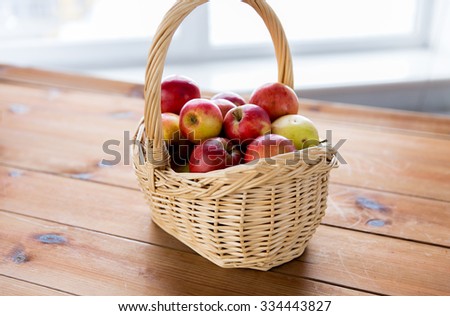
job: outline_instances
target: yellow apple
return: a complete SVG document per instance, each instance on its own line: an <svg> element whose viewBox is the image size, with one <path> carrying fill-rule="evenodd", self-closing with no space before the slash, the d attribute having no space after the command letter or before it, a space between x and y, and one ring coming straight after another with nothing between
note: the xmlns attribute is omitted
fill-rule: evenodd
<svg viewBox="0 0 450 316"><path fill-rule="evenodd" d="M162 121L163 139L170 144L175 144L179 142L180 140L180 136L179 117L177 114L171 113L162 113L161 117Z"/></svg>
<svg viewBox="0 0 450 316"><path fill-rule="evenodd" d="M297 114L291 114L282 116L275 120L272 124L272 133L280 135L292 140L297 150L309 147L318 145L319 141L319 137L318 132L316 128L311 120L301 115Z"/></svg>

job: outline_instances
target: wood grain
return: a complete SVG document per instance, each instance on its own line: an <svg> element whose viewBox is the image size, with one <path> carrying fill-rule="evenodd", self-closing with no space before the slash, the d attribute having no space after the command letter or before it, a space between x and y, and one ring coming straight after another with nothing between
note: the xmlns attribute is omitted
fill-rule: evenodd
<svg viewBox="0 0 450 316"><path fill-rule="evenodd" d="M123 152L124 130L133 133L141 109L126 98L77 92L60 96L64 101L48 101L48 92L43 92L38 89L0 85L0 93L5 96L0 102L0 109L3 113L3 120L0 129L0 161L15 166L66 174L86 174L98 181L123 185L135 186L135 181L128 182L129 168L120 164L116 166L114 171L96 167L101 159L112 159L111 155L105 154L101 148L107 140L120 140L121 146L116 147L123 157L129 157ZM332 173L331 181L343 184L446 201L450 201L450 171L448 158L450 154L449 137L436 134L435 138L428 133L406 133L402 130L396 131L391 129L351 126L344 122L317 120L316 124L324 139L326 130L332 130L332 140L335 145L341 140L346 140L338 150L346 163ZM10 112L12 100L27 107L27 113ZM114 113L128 113L125 117Z"/></svg>
<svg viewBox="0 0 450 316"><path fill-rule="evenodd" d="M366 106L361 106L312 100L301 98L300 113L314 119L324 119L337 120L346 122L389 127L414 131L419 131L449 135L450 131L449 117L447 116L388 109L382 109ZM143 98L143 85L75 74L68 74L27 67L17 67L0 64L0 81L18 86L39 87L53 91L62 90L66 92L71 91L88 91L94 93L120 95L139 98ZM215 92L204 91L203 95L210 98Z"/></svg>
<svg viewBox="0 0 450 316"><path fill-rule="evenodd" d="M33 216L38 216L74 225L79 225L91 229L144 241L185 252L191 252L185 246L149 222L147 208L139 192L125 189L26 171L19 176L9 177L4 187L7 188L6 197L0 205L2 209L12 209ZM378 278L378 273L385 275L385 269L394 270L406 270L405 274L413 273L424 274L431 264L431 273L443 273L439 278L443 276L446 265L450 264L448 250L436 247L424 248L428 246L400 240L390 239L326 227L319 229L327 234L315 234L303 261L317 260L314 254L321 253L321 262L331 275L323 280L319 272L312 276L309 271L295 276L306 276L329 282L337 282L331 276L337 274L336 278L341 278L341 272L348 268L335 264L342 254L335 249L346 252L345 260L364 257L364 253L368 251L367 257L369 261L376 254L379 260L389 262L385 266L366 263L364 268L374 272L374 278ZM353 225L355 221L362 222L351 217L362 210L353 197L364 197L366 208L362 216L366 216L372 212L389 212L388 208L395 210L392 216L391 230L401 232L404 238L426 235L425 241L429 241L429 233L438 235L435 242L443 241L448 243L448 227L445 223L448 219L448 203L447 210L438 207L443 202L416 199L412 201L405 197L398 203L395 195L383 194L376 192L349 190L339 185L334 195L335 188L331 190L331 199L335 200L330 206L324 222L336 224L342 223L356 229L359 225ZM369 288L360 283L344 283L348 286L365 289L381 294L396 294L393 292L379 292L383 284ZM412 215L421 216L417 211L413 211L413 215L401 214L409 210L408 203L416 203L416 206L426 206L429 202L428 208L416 210L425 212L421 218L416 218ZM423 271L404 269L414 258L423 263ZM45 199L45 195L38 195L42 186L46 186L49 192L57 193L54 199ZM361 266L352 260L352 274L361 275ZM423 216L441 209L440 217L443 223L434 217ZM402 252L397 261L392 261L392 250L394 246L395 253ZM437 294L431 291L433 285L429 284L430 289L424 288L420 294ZM373 227L367 226L364 230L377 232L383 227ZM413 229L399 220L407 220L411 218ZM72 200L73 195L83 195L83 199ZM329 261L335 263L330 269L324 264ZM368 250L362 243L375 246ZM435 264L445 265L436 270ZM1 178L6 179L3 167ZM429 281L435 284L436 280L432 277ZM389 243L389 248L383 247L384 243ZM436 221L428 222L426 218L431 218ZM424 252L428 257L421 258ZM73 201L67 206L67 200ZM406 285L400 291L406 291ZM420 292L408 292L413 295ZM342 218L343 209L346 217ZM301 268L292 270L305 271ZM337 208L338 203L344 204ZM105 212L111 216L105 217ZM412 276L406 275L406 280ZM333 222L334 217L339 218ZM13 170L7 170L8 174ZM320 271L320 267L315 268Z"/></svg>
<svg viewBox="0 0 450 316"><path fill-rule="evenodd" d="M390 295L450 295L450 250L446 248L427 245L389 238L381 236L369 236L363 233L331 227L321 225L315 235L303 256L290 264L279 267L274 270L298 276L307 276L313 279L317 278L331 282L337 282L351 287L362 288L378 293Z"/></svg>
<svg viewBox="0 0 450 316"><path fill-rule="evenodd" d="M320 121L316 121L319 131L332 129L333 144L337 144L340 139L346 141L339 149L339 153L345 162L331 174L331 181L343 184L414 196L431 198L450 202L450 172L449 163L450 149L448 137L425 137L414 135L391 132L382 129L360 128L346 126L343 122L335 125Z"/></svg>
<svg viewBox="0 0 450 316"><path fill-rule="evenodd" d="M0 256L0 273L35 283L44 283L48 286L75 294L86 295L259 295L349 295L368 294L362 292L273 272L263 272L240 269L230 270L219 268L196 254L168 249L130 240L22 216L0 212L0 235L1 239ZM16 260L18 252L22 256L20 260Z"/></svg>
<svg viewBox="0 0 450 316"><path fill-rule="evenodd" d="M324 224L362 231L390 236L450 247L450 236L449 232L450 222L450 203L446 202L409 196L358 188L333 183L330 187L327 212L323 220Z"/></svg>
<svg viewBox="0 0 450 316"><path fill-rule="evenodd" d="M305 99L300 99L300 113L309 117L314 120L321 119L332 120L352 124L380 126L416 132L418 131L436 134L450 135L450 131L449 116L436 114L422 113L392 109L382 109L366 106L351 105L340 103L336 103Z"/></svg>
<svg viewBox="0 0 450 316"><path fill-rule="evenodd" d="M143 108L143 100L120 97L114 100L106 97L88 93L83 94L58 92L55 96L51 91L39 89L0 85L0 93L5 93L5 97L0 100L0 161L10 163L19 166L63 174L76 177L89 178L96 181L106 181L118 185L126 185L137 187L137 182L130 175L130 165L124 165L129 155L124 150L125 141L131 142L131 138L140 116L136 113ZM103 152L103 144L111 140L116 141L119 145L111 144L109 148L118 152L123 158L120 164L110 167L99 164L104 159L110 159L115 158ZM21 97L21 91L28 95ZM129 131L128 135L124 135L124 131Z"/></svg>
<svg viewBox="0 0 450 316"><path fill-rule="evenodd" d="M150 212L141 191L117 187L24 170L0 167L0 183L4 189L0 193L0 209L50 220L67 225L80 226L92 230L125 237L185 251L187 247L163 232L150 221ZM331 183L327 211L323 221L325 224L357 230L450 247L450 238L448 232L450 225L450 202L445 202L356 188ZM53 197L49 199L46 192L53 192Z"/></svg>
<svg viewBox="0 0 450 316"><path fill-rule="evenodd" d="M124 156L124 130L132 133L143 112L142 86L138 85L0 65L0 197L0 295L61 295L68 293L87 295L364 295L370 294L407 295L450 295L450 239L448 231L450 224L450 193L449 143L450 118L302 100L302 113L315 121L324 139L326 130L332 130L333 143L346 139L339 151L347 163L332 172L327 214L303 257L268 272L219 268L207 261L151 223L148 209L130 166L122 160L118 165L108 166L98 162L110 158L101 147L107 140L117 140L121 143L114 148Z"/></svg>
<svg viewBox="0 0 450 316"><path fill-rule="evenodd" d="M88 91L96 93L100 93L122 95L138 98L143 98L143 85L103 79L84 75L63 73L27 67L18 67L2 64L0 64L0 81L12 83L16 85L32 87L41 86L69 90L75 90Z"/></svg>
<svg viewBox="0 0 450 316"><path fill-rule="evenodd" d="M0 209L44 219L67 225L82 227L91 230L147 242L166 247L188 251L188 247L164 232L151 222L149 208L145 201L144 196L139 190L133 190L74 179L28 171L0 167L0 183L3 190L0 190ZM49 199L49 192L53 193Z"/></svg>
<svg viewBox="0 0 450 316"><path fill-rule="evenodd" d="M53 289L23 281L0 275L0 296L65 296L69 294Z"/></svg>

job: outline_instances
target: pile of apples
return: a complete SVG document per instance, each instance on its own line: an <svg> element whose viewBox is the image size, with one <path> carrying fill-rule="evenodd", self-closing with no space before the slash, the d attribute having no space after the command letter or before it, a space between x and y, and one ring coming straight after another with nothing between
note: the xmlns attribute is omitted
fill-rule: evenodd
<svg viewBox="0 0 450 316"><path fill-rule="evenodd" d="M225 168L243 163L250 163L255 160L301 149L319 144L319 138L317 130L312 122L307 118L298 114L299 102L295 92L289 87L280 83L269 83L261 86L254 90L248 102L239 94L232 92L222 92L215 95L210 99L202 98L198 84L188 77L177 75L172 75L165 78L161 84L161 106L163 138L168 145L172 169L178 172L207 172Z"/></svg>

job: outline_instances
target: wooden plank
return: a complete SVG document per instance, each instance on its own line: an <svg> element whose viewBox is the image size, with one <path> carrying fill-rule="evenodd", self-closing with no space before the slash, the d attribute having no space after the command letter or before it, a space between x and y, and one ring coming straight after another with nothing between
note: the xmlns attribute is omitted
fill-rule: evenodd
<svg viewBox="0 0 450 316"><path fill-rule="evenodd" d="M150 221L150 211L142 193L138 190L132 190L108 185L104 185L88 181L83 181L35 172L0 167L0 197L0 209L44 219L68 225L77 226L109 234L147 242L158 245L187 251L188 247L164 232ZM50 199L47 192L53 192Z"/></svg>
<svg viewBox="0 0 450 316"><path fill-rule="evenodd" d="M450 135L450 116L444 115L412 112L393 109L382 109L373 107L353 105L305 99L300 99L300 112L314 120L319 119L335 120L342 122L347 122L351 124L360 124L380 126L406 130L427 132L437 134Z"/></svg>
<svg viewBox="0 0 450 316"><path fill-rule="evenodd" d="M0 275L0 296L65 296L70 294L45 287L20 280Z"/></svg>
<svg viewBox="0 0 450 316"><path fill-rule="evenodd" d="M307 276L312 279L316 278L357 288L363 288L370 291L391 295L450 295L450 252L448 248L438 247L389 238L381 236L370 236L364 233L324 226L320 226L303 256L291 263L280 267L274 270L298 276Z"/></svg>
<svg viewBox="0 0 450 316"><path fill-rule="evenodd" d="M34 216L41 216L49 219L75 223L93 229L121 235L141 240L148 240L153 243L187 251L186 247L148 222L145 206L135 202L141 199L140 193L118 188L113 188L96 184L34 173L26 172L18 183L7 182L5 187L9 188L6 203L0 207L8 209L16 209ZM429 241L430 236L436 236L436 232L440 232L440 236L433 241L449 244L446 221L448 222L445 208L439 218L429 214L439 208L439 203L423 208L428 204L417 200L409 201L419 207L408 207L407 197L398 204L394 204L397 196L391 195L391 200L376 192L361 192L348 194L348 189L343 192L341 187L337 192L337 199L330 208L326 218L330 215L338 218L343 215L341 211L345 208L345 218L340 220L345 224L353 227L355 221L352 217L352 212L357 213L358 209L353 210L349 209L354 203L348 203L352 196L378 201L380 211L389 207L395 210L393 218L397 219L410 220L406 225L397 220L393 220L391 231L400 232L404 237L416 238L416 236L425 236L424 240ZM58 192L56 200L43 201L33 193L33 188L38 188L44 186L44 182L50 192ZM84 196L83 201L73 200L70 204L65 203L74 196ZM376 203L365 201L366 205L372 206L372 211L376 213ZM378 232L379 227L369 227L365 230ZM337 212L336 204L342 201L347 205L339 206L339 212ZM108 201L99 207L94 205L99 201ZM412 216L400 212L412 211ZM346 243L348 247L355 248L350 244ZM33 201L33 203L28 203L20 201ZM405 237L405 232L412 234ZM135 214L140 213L141 219ZM341 232L335 232L332 234L341 234ZM124 193L128 196L121 197ZM426 219L431 218L431 223ZM16 188L20 189L16 194ZM433 204L433 200L428 202ZM440 219L444 221L440 223Z"/></svg>
<svg viewBox="0 0 450 316"><path fill-rule="evenodd" d="M0 273L36 283L44 283L48 286L81 295L267 295L356 295L365 293L296 277L273 272L265 272L240 269L232 270L220 268L195 254L173 250L77 228L61 225L17 215L0 212L0 238L2 245L0 249Z"/></svg>
<svg viewBox="0 0 450 316"><path fill-rule="evenodd" d="M76 177L90 177L94 180L104 181L103 176L111 183L118 185L136 186L137 182L132 178L130 165L124 165L124 160L119 164L109 168L99 163L104 159L112 159L103 150L103 144L108 141L113 140L120 142L120 146L110 145L111 149L116 150L124 157L128 157L124 151L125 137L130 144L132 135L141 115L143 100L121 97L111 99L89 93L65 93L60 91L55 94L47 90L0 85L0 94L4 95L0 101L0 160L4 162L11 162L16 165L29 168L35 168ZM124 135L124 131L129 131L128 135Z"/></svg>
<svg viewBox="0 0 450 316"><path fill-rule="evenodd" d="M130 168L122 163L112 168L99 168L98 163L102 158L111 159L101 148L106 141L113 139L120 141L123 147L124 131L134 132L135 125L140 116L142 101L130 98L106 96L77 92L62 95L54 100L48 102L48 93L29 88L22 88L0 85L0 93L4 96L0 102L0 109L3 113L3 120L0 126L0 161L15 166L78 176L86 176L98 181L135 187L136 182L130 178ZM342 139L347 141L338 150L347 163L332 172L331 181L343 184L446 201L450 201L450 171L447 157L450 156L449 137L440 134L420 133L408 133L380 127L360 126L350 126L345 122L319 120L315 122L322 134L322 138L326 137L325 130L332 130L333 144ZM10 110L12 101L25 106L25 113ZM116 148L123 154L123 150L120 146Z"/></svg>
<svg viewBox="0 0 450 316"><path fill-rule="evenodd" d="M326 119L343 121L351 123L355 123L381 126L449 135L450 131L449 117L444 115L438 115L390 109L383 109L366 106L362 106L312 100L301 98L300 113L314 119ZM105 94L114 94L139 98L143 98L143 85L80 75L49 71L40 69L9 66L0 64L0 81L7 82L17 85L35 86L42 87L53 92L63 89L64 91L79 90ZM204 92L205 97L211 97L215 92Z"/></svg>
<svg viewBox="0 0 450 316"><path fill-rule="evenodd" d="M432 198L444 201L450 201L450 171L448 158L450 154L450 138L441 138L435 134L436 138L407 134L397 133L380 129L362 128L345 126L345 123L330 124L321 121L317 121L318 130L323 131L327 129L332 130L333 145L340 140L346 141L339 149L339 153L345 161L340 167L332 172L331 181L348 185L420 197Z"/></svg>
<svg viewBox="0 0 450 316"><path fill-rule="evenodd" d="M98 93L102 93L124 95L131 97L139 98L143 98L143 85L139 84L123 82L92 77L83 75L58 72L45 70L28 67L18 67L0 64L0 81L5 82L11 82L17 85L28 86L44 86L51 89L65 89L87 91Z"/></svg>
<svg viewBox="0 0 450 316"><path fill-rule="evenodd" d="M391 128L351 125L326 118L317 122L320 130L333 129L333 138L351 137L351 141L345 144L340 153L351 163L333 173L334 183L331 187L330 211L325 220L327 224L445 245L448 247L447 224L449 176L448 165L448 136L443 133L408 132ZM11 165L69 175L88 180L105 182L123 186L135 187L135 181L128 166L104 168L97 163L102 154L97 148L107 137L118 136L113 131L126 129L140 117L141 100L51 88L39 89L5 85L5 93L0 102L1 117L0 136L0 160ZM47 265L57 266L59 276L69 276L68 281L75 278L73 270L82 271L85 278L89 278L99 270L104 274L89 281L96 284L93 291L101 292L101 282L113 278L113 293L123 293L123 281L115 278L116 272L123 273L135 254L129 252L125 259L113 249L101 246L117 244L121 250L129 247L140 252L147 252L167 265L156 267L150 278L164 276L149 292L167 293L167 279L171 285L178 284L195 293L207 293L206 288L234 294L245 293L244 287L232 287L228 282L230 277L249 282L255 288L262 279L255 270L255 281L244 272L227 271L226 278L221 274L222 269L212 270L214 283L205 283L202 278L189 274L185 277L185 269L199 273L210 270L210 264L192 253L174 240L167 242L164 234L155 227L132 234L128 238L149 240L153 245L19 215L6 212L0 221L0 254L4 259L0 264L0 274L6 266L12 277L18 277L17 267L32 264L44 266L44 276L37 276L34 265L25 280L36 283L39 278L51 279L52 273ZM439 247L332 227L321 226L313 239L306 254L298 260L276 269L274 279L267 279L267 284L275 284L276 289L265 289L274 292L291 293L290 282L285 279L277 283L281 276L301 280L302 293L317 293L320 286L319 293L349 293L347 289L316 282L305 285L303 277L383 294L406 295L448 295L450 281L448 275L449 257L448 248ZM18 190L16 180L26 178L18 171L4 169L8 172L1 177L0 203L7 197L4 207L12 212L23 212L35 217L43 216L54 221L67 221L75 225L120 236L137 229L134 221L147 218L147 209L137 201L131 207L136 216L127 221L124 211L128 201L121 192L140 192L118 188L107 194L99 193L98 184L45 175L49 179L43 179L40 174L24 185L30 192ZM67 241L82 241L69 251L69 264L64 252L61 256L42 251L42 240L36 240L36 227L47 240L65 241L52 247L66 249ZM134 273L126 282L138 294L143 287ZM47 203L44 192L58 192L57 204ZM122 268L103 271L105 263L116 262L116 256ZM112 220L93 224L87 222L105 220L105 209L112 211ZM371 190L369 188L432 198L428 199ZM137 101L135 110L128 110L128 100ZM138 256L138 265L147 266L146 258ZM100 250L100 258L92 258L93 250ZM68 206L78 191L77 201L73 207ZM86 257L81 267L72 262ZM74 183L92 186L74 189ZM216 284L227 284L224 289L217 290ZM185 256L181 261L183 268L177 266L180 255ZM36 263L34 253L42 260ZM60 191L65 186L73 191ZM64 238L48 237L48 233ZM111 191L112 186L101 186ZM63 181L55 183L53 177Z"/></svg>
<svg viewBox="0 0 450 316"><path fill-rule="evenodd" d="M327 213L323 220L325 224L378 234L450 247L450 236L449 232L450 222L450 203L446 202L371 190L356 188L338 184L330 184Z"/></svg>
<svg viewBox="0 0 450 316"><path fill-rule="evenodd" d="M140 191L106 185L23 170L0 167L0 184L4 189L0 191L0 209L49 220L68 225L74 225L97 231L129 238L180 250L187 250L187 247L165 233L150 222L150 212L143 195ZM450 203L446 202L349 187L331 183L327 213L324 219L325 224L417 241L450 247L450 237L447 230L450 225ZM48 199L47 192L53 192L52 198Z"/></svg>

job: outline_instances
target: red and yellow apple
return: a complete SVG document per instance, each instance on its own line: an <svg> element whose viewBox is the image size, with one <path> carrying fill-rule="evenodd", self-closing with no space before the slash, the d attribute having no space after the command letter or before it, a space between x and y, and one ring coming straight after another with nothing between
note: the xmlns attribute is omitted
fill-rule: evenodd
<svg viewBox="0 0 450 316"><path fill-rule="evenodd" d="M257 137L265 134L270 133L271 125L270 119L267 113L259 106L252 104L246 104L230 110L226 115L223 122L223 126L225 134L228 138L241 144L245 144L251 141Z"/></svg>
<svg viewBox="0 0 450 316"><path fill-rule="evenodd" d="M222 92L218 93L212 97L211 96L211 100L221 99L225 99L228 100L238 106L246 104L246 102L244 98L238 94L234 92L230 91L225 91L227 92Z"/></svg>
<svg viewBox="0 0 450 316"><path fill-rule="evenodd" d="M278 83L268 83L261 86L254 90L250 97L249 103L258 105L264 109L269 115L271 122L284 115L291 114L297 114L299 107L299 102L294 90L286 85L276 82Z"/></svg>
<svg viewBox="0 0 450 316"><path fill-rule="evenodd" d="M251 161L263 158L268 158L276 155L295 151L296 149L292 141L282 136L275 134L268 134L259 137L254 140L248 145L245 153L244 160L247 163Z"/></svg>
<svg viewBox="0 0 450 316"><path fill-rule="evenodd" d="M162 81L161 86L161 113L168 112L179 114L181 109L185 103L192 99L199 98L201 97L200 91L199 87L197 83L191 79L187 77L179 75L172 75L167 77Z"/></svg>
<svg viewBox="0 0 450 316"><path fill-rule="evenodd" d="M297 114L290 115L286 115L279 118L272 123L272 132L283 136L293 141L295 146L298 150L312 146L315 146L319 144L319 137L318 132L316 128L311 120L301 115Z"/></svg>
<svg viewBox="0 0 450 316"><path fill-rule="evenodd" d="M189 168L190 172L207 172L226 168L240 163L241 159L241 152L235 147L234 147L230 140L219 137L211 138L204 141L200 144L196 145L189 160Z"/></svg>
<svg viewBox="0 0 450 316"><path fill-rule="evenodd" d="M170 144L178 143L180 139L179 117L179 115L172 113L162 113L161 118L162 122L163 140L164 140Z"/></svg>
<svg viewBox="0 0 450 316"><path fill-rule="evenodd" d="M198 143L209 138L218 136L221 132L223 120L222 113L218 106L209 100L200 98L198 99L193 99L187 102L182 108L180 112L180 119L179 123L181 134L193 143Z"/></svg>

